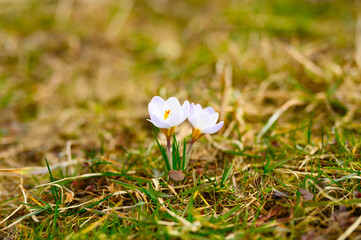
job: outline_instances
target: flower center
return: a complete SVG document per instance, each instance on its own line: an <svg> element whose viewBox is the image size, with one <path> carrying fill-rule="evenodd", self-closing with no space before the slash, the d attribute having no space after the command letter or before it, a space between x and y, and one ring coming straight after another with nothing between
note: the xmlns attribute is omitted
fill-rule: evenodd
<svg viewBox="0 0 361 240"><path fill-rule="evenodd" d="M192 135L193 141L196 141L197 140L205 134L201 133L201 130L197 128L193 128L192 131Z"/></svg>
<svg viewBox="0 0 361 240"><path fill-rule="evenodd" d="M171 115L172 115L171 111L169 110L165 110L164 115L164 120L165 120Z"/></svg>

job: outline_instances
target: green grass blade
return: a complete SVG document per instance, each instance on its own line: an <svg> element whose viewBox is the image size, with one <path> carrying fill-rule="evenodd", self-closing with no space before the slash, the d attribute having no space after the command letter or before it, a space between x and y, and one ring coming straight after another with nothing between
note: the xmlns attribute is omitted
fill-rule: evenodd
<svg viewBox="0 0 361 240"><path fill-rule="evenodd" d="M155 134L153 132L153 135L155 139L159 149L160 150L164 161L166 165L166 169L169 171L171 170L170 167L169 162L165 148L162 146L161 145L158 140Z"/></svg>

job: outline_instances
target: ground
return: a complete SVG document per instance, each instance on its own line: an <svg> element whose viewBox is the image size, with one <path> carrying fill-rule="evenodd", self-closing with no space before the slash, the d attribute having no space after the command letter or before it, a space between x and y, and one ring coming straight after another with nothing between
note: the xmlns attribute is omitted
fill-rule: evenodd
<svg viewBox="0 0 361 240"><path fill-rule="evenodd" d="M138 0L64 0L60 1L4 0L0 2L0 169L0 237L7 239L309 239L360 239L361 229L360 141L361 99L361 19L357 12L361 7L359 1L305 0L181 1L159 0L142 1ZM181 102L186 100L214 107L226 124L219 133L205 136L195 143L185 179L179 182L168 180L164 174L164 163L152 133L164 144L163 134L148 121L147 105L155 94L167 98L175 95ZM187 122L175 130L178 139L188 138L192 130Z"/></svg>

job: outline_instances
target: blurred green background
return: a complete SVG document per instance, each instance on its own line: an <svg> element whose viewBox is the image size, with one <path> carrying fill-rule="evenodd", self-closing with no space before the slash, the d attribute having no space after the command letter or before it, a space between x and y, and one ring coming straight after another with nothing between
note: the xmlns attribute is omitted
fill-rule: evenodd
<svg viewBox="0 0 361 240"><path fill-rule="evenodd" d="M151 139L152 126L144 120L148 117L147 104L155 94L164 97L177 96L182 102L186 99L215 107L218 111L222 110L226 125L238 126L240 131L230 131L227 137L238 138L241 131L244 140L252 142L269 117L286 102L295 98L302 101L301 106L292 108L280 121L280 130L302 122L304 118L312 113L319 122L330 128L336 123L342 124L360 119L360 76L355 59L355 42L358 1L306 0L183 1L155 0L146 1L84 0L39 1L29 0L2 1L0 8L0 165L17 166L39 164L44 157L56 162L67 140L75 140L81 149L99 147L102 140L108 151L115 152L121 148L136 148ZM223 79L228 70L228 80Z"/></svg>

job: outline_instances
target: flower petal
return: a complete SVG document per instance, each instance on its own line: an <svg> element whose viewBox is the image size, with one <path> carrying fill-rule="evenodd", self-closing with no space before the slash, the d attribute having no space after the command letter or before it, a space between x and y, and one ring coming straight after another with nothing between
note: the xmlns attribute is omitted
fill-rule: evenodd
<svg viewBox="0 0 361 240"><path fill-rule="evenodd" d="M163 107L163 111L167 110L171 110L172 113L179 111L181 108L181 106L178 100L174 97L169 97L171 98L167 99Z"/></svg>
<svg viewBox="0 0 361 240"><path fill-rule="evenodd" d="M165 102L165 100L159 96L154 96L151 101L151 103L157 104L157 105L161 107Z"/></svg>
<svg viewBox="0 0 361 240"><path fill-rule="evenodd" d="M195 107L194 103L192 103L189 108L188 115L188 120L193 127L195 127L197 122L197 120L194 109Z"/></svg>
<svg viewBox="0 0 361 240"><path fill-rule="evenodd" d="M181 108L181 109L183 113L183 115L184 121L188 116L190 105L190 103L186 100L183 104Z"/></svg>
<svg viewBox="0 0 361 240"><path fill-rule="evenodd" d="M196 104L194 108L195 112L198 112L202 111L202 108L200 104Z"/></svg>
<svg viewBox="0 0 361 240"><path fill-rule="evenodd" d="M154 96L151 101L148 105L148 110L150 115L155 115L159 117L163 116L162 115L163 105L164 107L165 102L161 97L157 96Z"/></svg>
<svg viewBox="0 0 361 240"><path fill-rule="evenodd" d="M160 119L158 116L154 115L150 115L151 119L149 120L148 118L147 120L154 124L156 127L161 128L167 129L171 127L170 124L169 124L165 121Z"/></svg>
<svg viewBox="0 0 361 240"><path fill-rule="evenodd" d="M185 119L183 117L183 113L182 111L179 111L175 112L166 119L165 122L171 126L172 127L177 126L182 123Z"/></svg>
<svg viewBox="0 0 361 240"><path fill-rule="evenodd" d="M223 121L215 125L204 129L203 128L202 133L207 134L213 134L217 132L223 127L224 123Z"/></svg>
<svg viewBox="0 0 361 240"><path fill-rule="evenodd" d="M219 113L215 112L213 114L209 116L209 119L210 125L215 125L217 122L219 117Z"/></svg>
<svg viewBox="0 0 361 240"><path fill-rule="evenodd" d="M211 120L209 115L203 111L199 112L196 113L197 122L195 127L200 129L202 130L211 126L212 126L212 124L210 120Z"/></svg>
<svg viewBox="0 0 361 240"><path fill-rule="evenodd" d="M203 110L204 111L210 115L216 112L215 111L212 107L208 107Z"/></svg>
<svg viewBox="0 0 361 240"><path fill-rule="evenodd" d="M154 104L150 104L149 102L148 107L149 115L154 115L158 117L159 119L162 115L162 108L159 109L158 107L154 106Z"/></svg>

